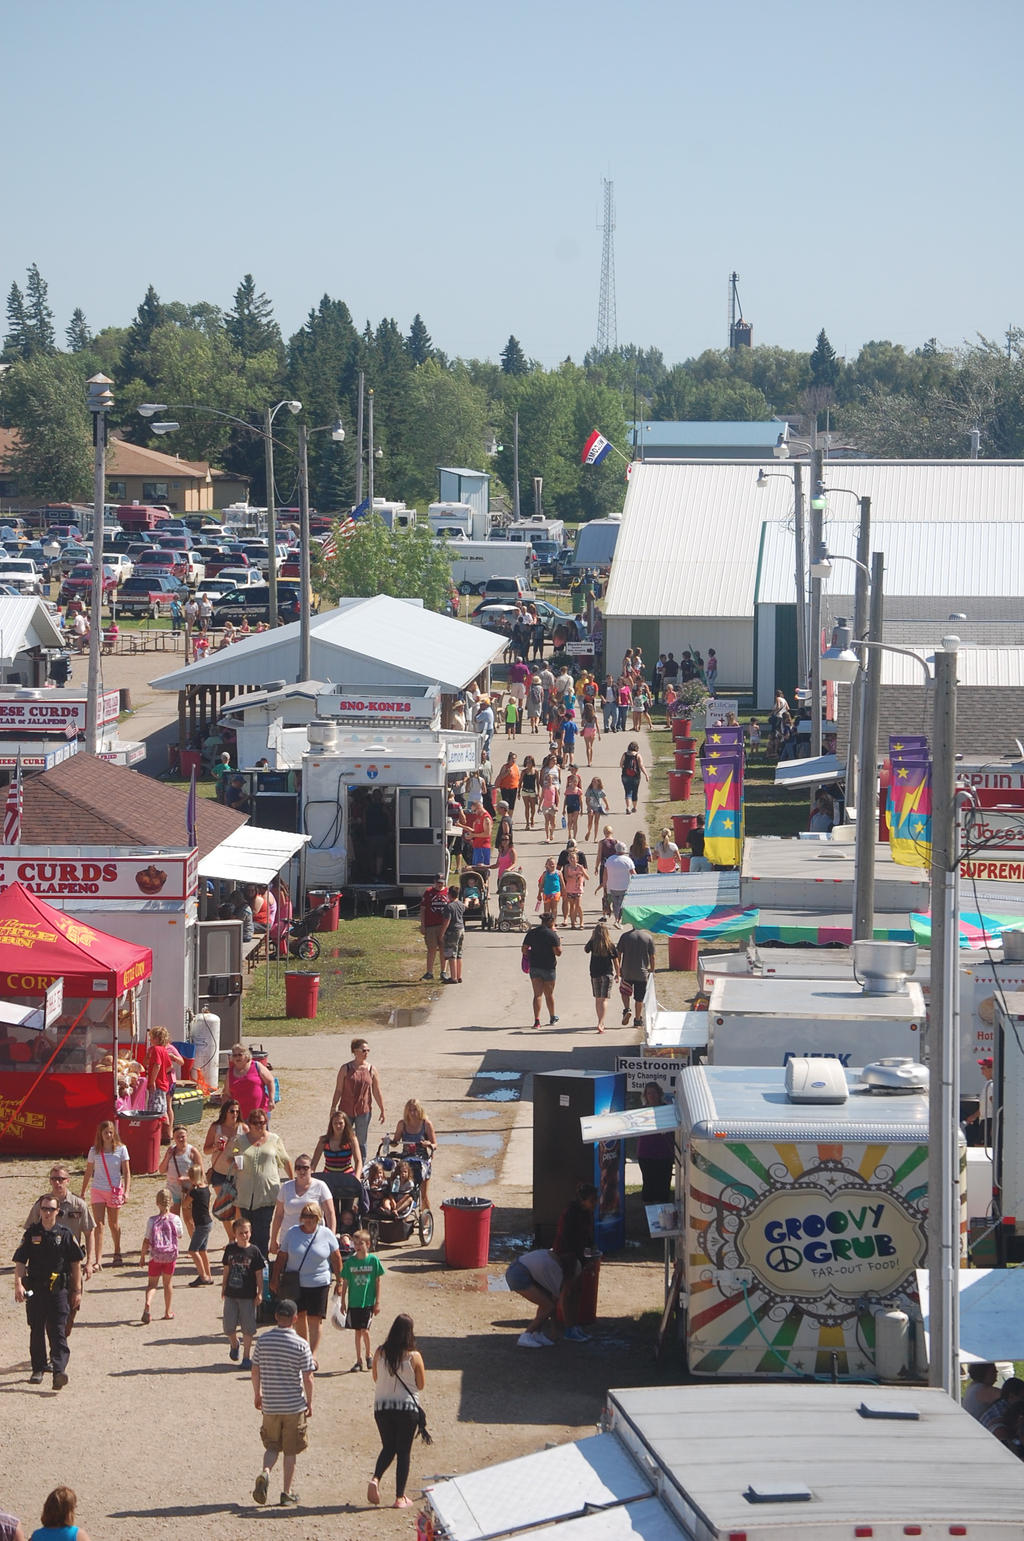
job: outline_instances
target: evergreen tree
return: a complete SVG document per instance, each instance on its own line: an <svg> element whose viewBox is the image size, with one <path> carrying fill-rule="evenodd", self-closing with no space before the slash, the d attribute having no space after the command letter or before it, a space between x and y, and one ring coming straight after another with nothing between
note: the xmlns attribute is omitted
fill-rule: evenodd
<svg viewBox="0 0 1024 1541"><path fill-rule="evenodd" d="M95 340L89 329L84 313L80 307L75 308L65 334L68 349L73 353L79 353L91 347Z"/></svg>
<svg viewBox="0 0 1024 1541"><path fill-rule="evenodd" d="M17 438L7 455L5 469L16 479L20 494L42 501L74 501L88 496L91 486L92 453L89 414L86 403L86 377L81 359L70 355L37 353L15 362L4 378L4 403L9 425L17 430Z"/></svg>
<svg viewBox="0 0 1024 1541"><path fill-rule="evenodd" d="M415 364L421 365L433 356L432 340L421 316L418 312L412 320L409 334L405 341L405 349Z"/></svg>
<svg viewBox="0 0 1024 1541"><path fill-rule="evenodd" d="M149 383L143 371L154 333L168 318L154 286L150 285L137 310L136 315L129 329L121 361L121 372L117 383L124 384L133 379L140 379L145 383Z"/></svg>
<svg viewBox="0 0 1024 1541"><path fill-rule="evenodd" d="M838 359L823 327L817 337L815 347L810 357L811 386L834 390L838 382L840 370Z"/></svg>
<svg viewBox="0 0 1024 1541"><path fill-rule="evenodd" d="M280 349L282 344L280 330L273 316L272 303L265 293L256 291L253 275L246 273L235 292L234 306L225 319L225 326L232 343L243 358L252 358L261 353Z"/></svg>
<svg viewBox="0 0 1024 1541"><path fill-rule="evenodd" d="M24 296L16 281L12 281L7 300L7 331L5 335L3 356L5 361L11 361L28 356L29 351L28 338L28 324Z"/></svg>
<svg viewBox="0 0 1024 1541"><path fill-rule="evenodd" d="M530 367L519 342L514 335L510 335L506 344L500 355L502 370L504 374L514 376L525 375L530 372Z"/></svg>
<svg viewBox="0 0 1024 1541"><path fill-rule="evenodd" d="M28 270L27 279L26 309L31 355L55 353L56 347L53 312L48 303L48 287L41 275L37 264L33 263Z"/></svg>

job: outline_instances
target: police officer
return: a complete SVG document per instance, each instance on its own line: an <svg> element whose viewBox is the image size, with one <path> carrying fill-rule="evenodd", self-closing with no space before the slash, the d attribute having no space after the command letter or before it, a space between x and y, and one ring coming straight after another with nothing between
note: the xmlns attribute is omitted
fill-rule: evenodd
<svg viewBox="0 0 1024 1541"><path fill-rule="evenodd" d="M57 1161L50 1169L51 1197L56 1197L58 1204L57 1224L66 1227L85 1251L86 1261L83 1273L83 1281L88 1282L93 1270L90 1262L88 1237L95 1228L95 1222L90 1206L81 1198L70 1191L70 1175L66 1164ZM24 1223L24 1229L39 1223L41 1218L40 1207L43 1200L39 1199L34 1203ZM70 1309L66 1332L71 1333L76 1313L75 1309Z"/></svg>
<svg viewBox="0 0 1024 1541"><path fill-rule="evenodd" d="M39 1199L40 1222L26 1227L21 1243L13 1255L15 1266L15 1299L17 1303L25 1302L30 1330L31 1384L41 1384L47 1362L47 1339L49 1344L53 1391L61 1390L68 1382L66 1370L69 1357L67 1326L69 1311L76 1311L81 1305L83 1249L65 1226L58 1224L58 1200L51 1192Z"/></svg>

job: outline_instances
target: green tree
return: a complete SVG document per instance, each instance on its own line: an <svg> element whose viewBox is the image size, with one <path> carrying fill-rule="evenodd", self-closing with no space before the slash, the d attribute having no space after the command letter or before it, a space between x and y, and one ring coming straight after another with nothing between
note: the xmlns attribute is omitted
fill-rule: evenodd
<svg viewBox="0 0 1024 1541"><path fill-rule="evenodd" d="M244 361L237 353L223 330L211 334L166 323L153 332L149 348L141 360L146 378L153 381L160 401L212 407L260 425L278 368L278 358L272 351ZM221 460L236 434L232 424L216 416L180 411L175 414L180 426L173 439L174 451L189 460Z"/></svg>
<svg viewBox="0 0 1024 1541"><path fill-rule="evenodd" d="M651 411L653 419L663 421L762 421L772 416L762 392L747 381L726 375L711 378L706 371L696 372L687 364L673 366L655 393Z"/></svg>
<svg viewBox="0 0 1024 1541"><path fill-rule="evenodd" d="M413 370L404 388L406 428L396 448L388 454L386 465L387 485L391 494L412 503L426 504L437 497L437 465L477 465L482 455L488 422L489 401L485 391L473 382L469 372L460 364L446 371L432 358Z"/></svg>
<svg viewBox="0 0 1024 1541"><path fill-rule="evenodd" d="M84 313L80 307L75 308L65 334L68 349L73 353L80 353L92 347L94 339L89 329Z"/></svg>
<svg viewBox="0 0 1024 1541"><path fill-rule="evenodd" d="M28 321L23 292L16 281L12 281L7 300L7 331L5 335L3 357L5 362L29 356Z"/></svg>
<svg viewBox="0 0 1024 1541"><path fill-rule="evenodd" d="M237 352L245 359L254 358L260 354L282 349L280 330L273 316L272 304L265 293L256 291L253 275L246 273L236 290L233 308L225 318L226 331Z"/></svg>
<svg viewBox="0 0 1024 1541"><path fill-rule="evenodd" d="M48 303L48 287L34 262L28 269L26 292L26 314L30 339L30 355L56 353L56 344L53 312Z"/></svg>
<svg viewBox="0 0 1024 1541"><path fill-rule="evenodd" d="M91 486L92 451L90 418L86 403L86 377L78 356L42 353L16 362L3 378L3 403L8 423L17 430L18 439L8 454L5 469L15 477L22 495L43 501L73 501L88 497Z"/></svg>
<svg viewBox="0 0 1024 1541"><path fill-rule="evenodd" d="M421 315L417 312L412 321L409 334L405 341L406 351L415 364L422 365L433 356L433 347L430 335L423 320Z"/></svg>
<svg viewBox="0 0 1024 1541"><path fill-rule="evenodd" d="M838 383L840 372L839 361L823 327L817 337L815 347L810 356L810 383L812 387L822 387L834 391Z"/></svg>
<svg viewBox="0 0 1024 1541"><path fill-rule="evenodd" d="M362 348L347 305L324 294L317 307L311 310L303 327L289 340L287 373L281 394L291 396L303 402L305 422L315 428L341 417L348 436L342 447L330 440L328 435L313 435L309 442L310 495L312 503L322 511L350 507L354 493L356 445L354 430L354 409L358 372L362 364ZM289 474L294 487L295 463L280 455L275 462L275 474L281 496L286 498Z"/></svg>
<svg viewBox="0 0 1024 1541"><path fill-rule="evenodd" d="M506 344L500 355L501 367L504 374L514 376L521 376L530 373L530 366L518 340L514 335L510 335Z"/></svg>
<svg viewBox="0 0 1024 1541"><path fill-rule="evenodd" d="M332 605L345 597L369 597L383 593L399 598L419 597L428 609L442 613L447 605L452 587L450 560L445 547L435 542L427 525L421 524L407 530L389 531L377 514L357 522L355 533L349 541L338 540L338 554L317 563L316 586L325 600Z"/></svg>

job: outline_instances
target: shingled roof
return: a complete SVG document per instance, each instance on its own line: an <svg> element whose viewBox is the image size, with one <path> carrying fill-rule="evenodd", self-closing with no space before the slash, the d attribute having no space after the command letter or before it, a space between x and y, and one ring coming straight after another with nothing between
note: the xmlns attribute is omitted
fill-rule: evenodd
<svg viewBox="0 0 1024 1541"><path fill-rule="evenodd" d="M84 845L153 846L180 850L186 843L186 791L163 784L137 771L80 752L47 772L25 777L21 844L36 846ZM197 841L200 860L246 821L245 816L207 798L197 799Z"/></svg>

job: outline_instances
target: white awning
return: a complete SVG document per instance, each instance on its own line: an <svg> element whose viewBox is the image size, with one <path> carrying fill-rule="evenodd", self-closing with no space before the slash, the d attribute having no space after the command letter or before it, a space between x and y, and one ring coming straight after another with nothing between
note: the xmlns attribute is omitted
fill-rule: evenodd
<svg viewBox="0 0 1024 1541"><path fill-rule="evenodd" d="M229 881L267 885L309 841L309 835L260 828L247 824L237 829L200 861L198 871L199 877Z"/></svg>
<svg viewBox="0 0 1024 1541"><path fill-rule="evenodd" d="M683 1012L659 1012L657 1021L646 1031L645 1048L662 1051L670 1049L692 1051L706 1049L708 1041L708 1013L704 1011L687 1011Z"/></svg>
<svg viewBox="0 0 1024 1541"><path fill-rule="evenodd" d="M795 789L845 779L847 764L835 755L823 755L816 758L781 761L777 765L774 785Z"/></svg>
<svg viewBox="0 0 1024 1541"><path fill-rule="evenodd" d="M608 1139L622 1139L663 1132L675 1132L679 1123L679 1113L673 1103L659 1106L646 1106L639 1108L584 1117L580 1119L582 1141L592 1143Z"/></svg>

